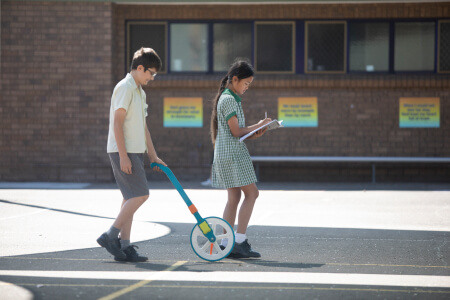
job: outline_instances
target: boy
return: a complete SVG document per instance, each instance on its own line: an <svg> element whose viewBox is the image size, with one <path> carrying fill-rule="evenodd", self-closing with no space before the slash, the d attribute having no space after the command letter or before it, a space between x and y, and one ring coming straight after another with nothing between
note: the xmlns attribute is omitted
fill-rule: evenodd
<svg viewBox="0 0 450 300"><path fill-rule="evenodd" d="M138 208L149 198L149 192L144 167L144 153L147 152L150 161L166 165L157 155L153 145L150 133L147 127L145 119L147 112L146 95L141 86L154 79L161 66L161 60L155 51L150 48L142 48L135 52L132 62L130 73L115 86L111 99L110 120L107 149L116 182L123 196L123 200L120 212L109 230L100 236L96 241L119 261L145 261L149 258L139 255L130 243L130 235L133 217ZM159 168L154 168L159 172Z"/></svg>

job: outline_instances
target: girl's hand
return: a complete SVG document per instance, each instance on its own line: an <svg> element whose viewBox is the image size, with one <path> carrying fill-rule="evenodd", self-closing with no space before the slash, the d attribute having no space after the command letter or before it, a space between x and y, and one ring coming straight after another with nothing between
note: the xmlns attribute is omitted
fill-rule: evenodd
<svg viewBox="0 0 450 300"><path fill-rule="evenodd" d="M132 174L132 165L131 161L128 156L127 154L126 156L120 157L120 167L121 171L127 174Z"/></svg>
<svg viewBox="0 0 450 300"><path fill-rule="evenodd" d="M267 131L267 127L265 128L260 130L256 132L253 136L254 138L258 138L262 136Z"/></svg>
<svg viewBox="0 0 450 300"><path fill-rule="evenodd" d="M258 138L262 136L267 131L267 127L265 128L260 130L256 132L250 137L248 138L251 139ZM258 126L262 126L267 124L271 122L273 120L270 118L265 118L264 120L260 120L257 124Z"/></svg>
<svg viewBox="0 0 450 300"><path fill-rule="evenodd" d="M259 121L258 124L259 125L261 126L267 124L271 122L273 120L270 118L266 118L264 119Z"/></svg>
<svg viewBox="0 0 450 300"><path fill-rule="evenodd" d="M158 157L154 158L156 159L150 159L151 161L151 163L156 163L161 164L165 166L167 166L167 164ZM152 169L155 171L162 172L162 170L157 166L156 166Z"/></svg>

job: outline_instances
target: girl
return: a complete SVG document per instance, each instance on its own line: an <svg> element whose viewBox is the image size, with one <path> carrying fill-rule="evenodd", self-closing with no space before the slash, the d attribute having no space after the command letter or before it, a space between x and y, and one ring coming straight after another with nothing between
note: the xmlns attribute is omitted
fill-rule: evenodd
<svg viewBox="0 0 450 300"><path fill-rule="evenodd" d="M241 258L260 257L259 253L252 250L246 236L246 231L253 209L256 200L259 194L256 184L257 180L251 159L246 146L239 141L240 137L271 121L270 117L260 121L256 124L246 127L240 96L246 92L253 80L254 70L247 61L237 60L230 68L226 76L222 79L218 93L214 101L211 119L211 136L214 147L214 159L212 169L212 183L214 187L226 188L228 193L228 201L224 211L223 217L233 228L236 218L237 208L241 198L241 192L244 192L244 199L239 212L235 246L229 257ZM257 132L251 138L257 138L263 135L266 129Z"/></svg>

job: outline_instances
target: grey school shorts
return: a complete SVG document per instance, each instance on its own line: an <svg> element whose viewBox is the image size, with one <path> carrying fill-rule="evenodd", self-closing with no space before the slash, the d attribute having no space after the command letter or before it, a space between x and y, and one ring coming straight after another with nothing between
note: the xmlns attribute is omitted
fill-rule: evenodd
<svg viewBox="0 0 450 300"><path fill-rule="evenodd" d="M117 184L125 200L133 198L142 196L149 195L149 192L147 180L144 168L144 153L128 153L128 157L130 158L132 166L132 174L127 174L123 172L120 168L120 161L119 152L109 153L108 154L111 162L114 175Z"/></svg>

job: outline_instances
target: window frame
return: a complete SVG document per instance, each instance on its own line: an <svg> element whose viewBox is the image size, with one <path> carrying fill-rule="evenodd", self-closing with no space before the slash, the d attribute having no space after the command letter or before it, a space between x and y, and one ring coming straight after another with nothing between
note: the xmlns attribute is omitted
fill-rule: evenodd
<svg viewBox="0 0 450 300"><path fill-rule="evenodd" d="M222 20L179 20L163 19L157 20L131 19L125 20L125 73L129 72L131 60L129 61L131 49L131 26L136 25L163 25L165 38L165 52L166 62L164 62L166 70L158 73L171 75L184 74L201 74L206 75L223 74L227 71L214 71L214 24L250 24L252 29L251 46L251 62L255 68L255 73L260 74L289 74L293 75L302 74L391 74L449 74L450 72L441 70L440 63L441 24L446 23L450 23L450 19L446 18L416 18L412 19L351 19L333 20L303 19L279 20L251 20L247 19L237 20L232 20L228 19ZM433 70L419 70L395 71L395 41L396 35L395 28L395 24L401 22L435 22L435 34L434 53L435 57ZM354 71L350 70L350 26L354 23L385 23L389 23L389 67L388 71L376 71L372 72L362 71ZM170 37L171 37L170 24L181 24L179 23L194 24L206 24L208 29L207 57L207 71L185 71L175 72L171 71ZM308 30L309 24L344 24L344 71L307 71L308 47ZM257 69L257 26L261 24L289 24L292 28L292 68L288 71L262 71Z"/></svg>
<svg viewBox="0 0 450 300"><path fill-rule="evenodd" d="M413 19L397 19L391 20L391 30L392 52L390 57L392 66L391 64L390 73L393 74L437 74L437 36L438 32L437 31L437 27L439 19L433 18L427 18L421 19L415 18ZM435 56L434 59L434 66L433 70L395 70L395 53L396 47L395 43L396 33L395 23L425 23L427 22L434 22L435 28L434 33L435 35L433 52Z"/></svg>
<svg viewBox="0 0 450 300"><path fill-rule="evenodd" d="M307 74L348 74L347 70L348 42L348 31L347 20L305 20L305 24L304 47L304 73ZM344 41L343 43L344 47L343 56L343 71L307 71L308 49L308 28L309 24L344 24Z"/></svg>
<svg viewBox="0 0 450 300"><path fill-rule="evenodd" d="M215 21L211 21L211 30L210 34L211 38L210 44L211 54L210 53L211 61L210 72L207 73L216 74L226 74L228 70L222 71L214 71L214 37L215 39L214 32L214 24L247 24L251 26L251 57L249 57L249 58L253 66L254 65L255 59L255 55L254 51L255 45L254 35L255 33L255 29L254 25L255 21L249 20L213 20Z"/></svg>
<svg viewBox="0 0 450 300"><path fill-rule="evenodd" d="M444 23L450 23L450 19L441 19L437 20L437 46L436 53L437 51L436 57L437 61L436 70L435 70L437 74L449 74L450 72L450 70L446 71L441 71L440 66L440 50L441 32L441 24Z"/></svg>
<svg viewBox="0 0 450 300"><path fill-rule="evenodd" d="M391 51L393 51L393 46L394 46L392 38L392 21L387 19L347 19L347 54L346 52L347 59L347 70L346 74L389 74L393 72L392 68L391 63L393 56L391 56ZM350 68L350 28L352 24L363 24L366 23L388 23L388 69L385 71L375 71L371 72L365 71L352 71Z"/></svg>
<svg viewBox="0 0 450 300"><path fill-rule="evenodd" d="M168 23L168 29L167 42L170 47L171 32L170 28L172 24L200 24L207 25L207 35L206 35L208 39L207 44L207 71L171 71L171 52L167 48L168 53L167 54L167 60L168 74L176 75L197 74L212 74L212 58L213 60L212 49L213 45L211 41L212 37L212 29L213 21L209 20L169 20Z"/></svg>
<svg viewBox="0 0 450 300"><path fill-rule="evenodd" d="M130 44L131 40L130 39L131 35L130 31L131 29L131 25L164 25L165 31L165 56L167 60L169 56L168 50L169 48L169 42L168 38L169 36L168 21L156 21L134 20L126 20L126 43L125 60L126 74L130 71L131 64L130 57L131 46ZM166 70L157 72L160 74L166 74L170 73L168 64L166 64Z"/></svg>
<svg viewBox="0 0 450 300"><path fill-rule="evenodd" d="M254 21L253 28L253 35L252 39L253 47L253 64L255 71L255 73L260 74L296 74L296 49L297 43L296 36L296 32L297 20L288 21L290 20L282 21L268 21ZM257 69L257 25L263 24L267 25L268 24L278 25L283 24L290 24L292 27L292 46L291 53L292 55L291 70L287 71L261 71Z"/></svg>

